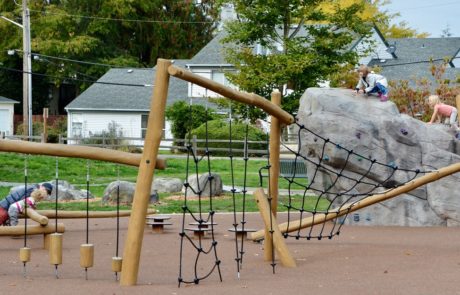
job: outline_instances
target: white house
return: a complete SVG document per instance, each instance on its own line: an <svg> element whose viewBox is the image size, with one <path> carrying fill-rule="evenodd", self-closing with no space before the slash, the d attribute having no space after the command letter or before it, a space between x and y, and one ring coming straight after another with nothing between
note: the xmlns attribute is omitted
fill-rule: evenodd
<svg viewBox="0 0 460 295"><path fill-rule="evenodd" d="M0 134L9 135L13 135L14 133L14 124L13 126L14 118L14 104L19 103L19 102L0 96Z"/></svg>
<svg viewBox="0 0 460 295"><path fill-rule="evenodd" d="M65 108L68 113L68 137L88 137L108 130L108 125L112 122L116 123L124 137L144 138L144 136L153 88L155 69L111 69ZM348 48L357 52L360 57L359 64L378 65L382 68L382 73L390 80L403 80L419 75L429 78L430 59L440 60L446 57L450 59L449 68L445 73L452 79L459 75L458 61L460 46L460 38L430 38L426 39L408 38L386 40L375 26L371 36L367 38L356 38ZM225 31L221 31L190 60L176 60L175 65L186 68L195 73L233 88L225 76L226 72L236 69L225 60L224 50L226 45L220 42L225 35ZM202 104L206 103L211 107L216 107L202 97L217 97L217 94L196 85L171 77L168 93L167 106L179 100L184 100ZM165 122L165 128L164 133L166 138L171 138L169 122ZM262 54L269 53L261 47L256 45L254 49ZM366 50L370 44L372 50ZM132 142L136 144L142 144L142 142Z"/></svg>
<svg viewBox="0 0 460 295"><path fill-rule="evenodd" d="M146 68L118 68L110 70L69 104L65 108L68 114L67 133L69 138L74 138L67 143L72 144L78 143L78 138L88 138L109 130L109 124L115 124L117 133L121 133L123 137L144 139L153 91L153 87L156 69ZM168 91L167 106L179 100L187 100L188 85L186 81L171 77ZM165 121L164 138L172 139L170 122ZM189 60L174 60L175 65L185 68ZM143 145L143 140L128 139L130 144ZM162 145L170 145L172 142L163 142ZM197 99L197 103L204 103Z"/></svg>

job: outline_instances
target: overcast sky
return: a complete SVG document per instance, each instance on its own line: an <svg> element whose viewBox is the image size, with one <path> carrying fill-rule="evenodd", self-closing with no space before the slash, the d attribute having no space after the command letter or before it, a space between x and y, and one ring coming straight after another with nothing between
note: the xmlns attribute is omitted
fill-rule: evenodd
<svg viewBox="0 0 460 295"><path fill-rule="evenodd" d="M415 29L419 32L426 32L430 34L430 37L440 37L444 29L448 27L453 37L460 37L460 0L390 0L393 3L383 6L383 9L393 13L399 12L401 16L395 19L396 24L402 21L407 22L409 27Z"/></svg>

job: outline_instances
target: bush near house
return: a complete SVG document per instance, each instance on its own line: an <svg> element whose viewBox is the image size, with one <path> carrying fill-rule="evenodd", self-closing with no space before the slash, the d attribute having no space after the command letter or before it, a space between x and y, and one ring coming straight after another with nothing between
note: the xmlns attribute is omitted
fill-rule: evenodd
<svg viewBox="0 0 460 295"><path fill-rule="evenodd" d="M187 138L195 135L197 139L224 140L223 142L208 142L208 148L222 148L222 151L212 151L212 155L229 155L230 124L227 121L219 119L217 120L208 121L207 125L203 124L199 127L195 129L189 134L187 134ZM247 141L259 141L262 143L252 143L248 144L248 149L257 150L267 150L267 134L256 127L238 122L232 122L231 127L232 140L237 141L244 141L246 136L246 128L248 128ZM232 149L244 149L244 142L232 142ZM197 143L197 147L202 148L206 147L206 142ZM243 152L233 152L233 155L243 156Z"/></svg>
<svg viewBox="0 0 460 295"><path fill-rule="evenodd" d="M200 105L190 105L183 101L179 101L167 107L165 115L167 119L172 122L171 131L175 139L183 139L188 132L198 127L207 121L214 119L214 115L207 110L204 106ZM175 142L175 145L182 146L184 145L183 142Z"/></svg>
<svg viewBox="0 0 460 295"><path fill-rule="evenodd" d="M51 124L47 125L47 143L59 143L59 135L66 137L67 131L67 117L63 117L56 120ZM33 135L41 135L43 132L43 122L33 122L32 129ZM23 135L24 133L23 122L17 126L15 134L18 135Z"/></svg>
<svg viewBox="0 0 460 295"><path fill-rule="evenodd" d="M392 81L389 82L390 90L390 98L398 107L399 111L424 121L429 121L433 111L429 106L427 102L428 95L435 94L439 95L443 102L456 107L456 97L460 92L460 85L458 79L456 81L452 81L444 77L448 63L445 62L441 64L436 64L432 63L430 67L430 73L433 77L435 82L433 83L426 79L413 79L412 81L415 86L411 86L410 80Z"/></svg>

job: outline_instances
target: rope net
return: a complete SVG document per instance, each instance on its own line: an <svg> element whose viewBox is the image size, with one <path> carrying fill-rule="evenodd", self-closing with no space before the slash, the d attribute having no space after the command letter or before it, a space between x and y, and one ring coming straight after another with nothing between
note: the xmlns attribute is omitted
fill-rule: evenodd
<svg viewBox="0 0 460 295"><path fill-rule="evenodd" d="M399 166L398 159L391 160L386 162L373 158L370 150L366 153L352 150L341 144L321 135L297 122L298 134L297 149L284 145L291 154L289 175L284 173L283 177L287 182L287 200L280 204L285 207L288 213L287 222L287 229L283 237L304 238L308 240L312 238L321 239L325 237L330 239L334 236L338 235L347 217L356 203L376 194L390 191L412 180L421 175L432 171L417 169L410 169ZM329 222L319 222L320 217L337 216L337 212L346 211L344 215L334 218ZM311 226L303 226L301 220L310 216ZM303 165L308 172L308 177L302 177L305 171L300 171ZM359 139L360 133L354 134ZM294 221L301 223L294 226Z"/></svg>
<svg viewBox="0 0 460 295"><path fill-rule="evenodd" d="M221 281L220 260L217 253L217 242L214 235L215 217L215 212L212 199L216 197L214 188L220 181L214 172L213 163L218 162L221 170L223 165L231 180L229 191L233 208L233 220L232 227L234 235L236 268L239 279L242 266L244 251L244 235L237 234L245 231L246 224L247 180L249 142L248 138L249 128L249 122L244 119L244 128L240 124L236 125L230 109L228 124L229 143L227 149L214 148L212 152L208 139L208 122L205 123L206 133L202 151L192 144L190 133L188 142L185 147L187 152L186 179L184 184L185 192L183 207L182 229L181 227L179 284L184 283L192 283L197 284L202 280L208 277L216 270ZM184 254L187 246L195 250L195 258ZM235 141L236 129L243 130L244 138ZM243 164L235 162L236 156L242 157ZM191 200L198 201L198 206L191 205ZM235 177L236 169L242 177ZM212 153L216 156L220 158L211 158Z"/></svg>

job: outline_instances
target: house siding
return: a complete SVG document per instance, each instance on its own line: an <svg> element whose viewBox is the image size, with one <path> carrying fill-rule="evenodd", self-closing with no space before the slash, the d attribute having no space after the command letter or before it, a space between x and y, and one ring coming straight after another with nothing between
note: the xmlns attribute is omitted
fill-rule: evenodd
<svg viewBox="0 0 460 295"><path fill-rule="evenodd" d="M14 127L13 123L14 113L14 104L6 103L0 103L0 133L3 133L8 136L9 135L13 135L14 133Z"/></svg>
<svg viewBox="0 0 460 295"><path fill-rule="evenodd" d="M87 138L91 136L96 136L103 131L108 131L108 126L111 122L115 122L117 125L117 130L121 130L123 138L124 137L142 138L142 130L141 126L142 116L148 114L144 112L135 113L131 112L97 112L95 111L91 112L84 110L86 111L69 111L68 116L68 137L71 138L79 137L83 138ZM166 120L164 134L166 139L172 139L173 137L171 131L171 122L167 121ZM143 145L145 140L128 140L127 143L133 145ZM165 141L160 144L165 147L168 146L172 146L172 141ZM79 142L75 140L70 140L67 144L78 144Z"/></svg>
<svg viewBox="0 0 460 295"><path fill-rule="evenodd" d="M141 117L143 113L112 112L99 112L95 111L91 112L85 111L72 111L68 113L68 137L72 138L77 137L87 138L91 136L95 136L103 131L108 131L108 126L111 122L115 122L117 125L117 131L120 130L123 137L132 137L141 138ZM138 141L132 140L129 144L143 144L143 141ZM74 144L77 143L73 141L68 144Z"/></svg>

